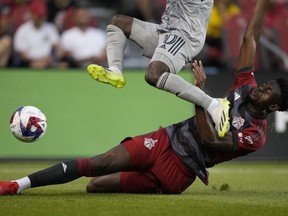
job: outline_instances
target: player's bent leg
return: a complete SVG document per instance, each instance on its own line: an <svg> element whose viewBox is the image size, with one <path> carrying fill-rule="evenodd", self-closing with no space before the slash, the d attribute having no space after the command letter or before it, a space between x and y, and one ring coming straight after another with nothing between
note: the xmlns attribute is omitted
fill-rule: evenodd
<svg viewBox="0 0 288 216"><path fill-rule="evenodd" d="M88 74L95 80L107 84L109 84L117 88L123 88L126 82L124 77L122 73L124 50L126 46L127 42L127 38L129 38L131 31L133 20L134 18L123 15L115 15L110 21L109 25L107 27L107 49L106 47L109 68L105 68L101 66L96 64L92 64L87 67Z"/></svg>
<svg viewBox="0 0 288 216"><path fill-rule="evenodd" d="M89 66L88 64L87 70L89 74L94 80L107 84L109 84L117 88L122 88L124 87L126 82L124 76L120 73L115 72L109 69L96 64L90 64Z"/></svg>
<svg viewBox="0 0 288 216"><path fill-rule="evenodd" d="M120 179L120 173L113 173L115 174L111 174L97 177L93 177L87 185L86 188L87 193L104 193L121 192Z"/></svg>
<svg viewBox="0 0 288 216"><path fill-rule="evenodd" d="M97 177L93 177L87 185L85 190L89 193L122 193L148 193L152 194L159 193L161 190L156 179L153 178L153 176L145 172L141 173L142 172L121 172L108 175Z"/></svg>
<svg viewBox="0 0 288 216"><path fill-rule="evenodd" d="M150 63L146 71L145 76L145 81L152 86L156 87L157 83L159 79L163 73L168 72L170 71L169 67L164 63L160 61L154 61Z"/></svg>
<svg viewBox="0 0 288 216"><path fill-rule="evenodd" d="M133 22L133 17L128 16L120 14L115 14L109 22L109 24L111 24L116 26L121 29L127 38L130 36Z"/></svg>
<svg viewBox="0 0 288 216"><path fill-rule="evenodd" d="M127 149L121 144L104 153L91 158L90 162L91 172L91 176L96 177L114 173L129 169L130 167L131 162L130 155Z"/></svg>
<svg viewBox="0 0 288 216"><path fill-rule="evenodd" d="M120 175L120 181L121 191L125 193L134 193L151 194L160 193L161 191L161 184L157 178L155 176L150 170L146 170L148 171L138 172L121 172Z"/></svg>

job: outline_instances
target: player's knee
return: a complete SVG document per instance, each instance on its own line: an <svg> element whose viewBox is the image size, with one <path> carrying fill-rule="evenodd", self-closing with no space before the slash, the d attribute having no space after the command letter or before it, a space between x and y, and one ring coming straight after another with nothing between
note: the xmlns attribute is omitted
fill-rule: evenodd
<svg viewBox="0 0 288 216"><path fill-rule="evenodd" d="M150 63L148 69L146 70L145 77L145 81L152 86L156 87L158 81L161 76L164 72L167 72L167 69L164 69L157 64Z"/></svg>
<svg viewBox="0 0 288 216"><path fill-rule="evenodd" d="M105 191L101 184L98 184L96 180L95 182L95 179L92 179L86 186L86 192L89 193L98 193L105 192Z"/></svg>
<svg viewBox="0 0 288 216"><path fill-rule="evenodd" d="M121 192L120 179L120 174L118 173L113 173L115 174L111 174L102 176L93 177L87 185L86 188L86 192L89 193L96 193L115 192Z"/></svg>
<svg viewBox="0 0 288 216"><path fill-rule="evenodd" d="M130 35L133 21L133 18L131 17L119 14L115 15L114 15L109 22L109 24L111 24L116 26L122 30L127 37Z"/></svg>
<svg viewBox="0 0 288 216"><path fill-rule="evenodd" d="M149 70L147 70L145 74L145 81L150 85L156 87L156 85L158 81L159 77L156 77L154 72L153 74L153 71Z"/></svg>
<svg viewBox="0 0 288 216"><path fill-rule="evenodd" d="M95 187L92 181L92 179L86 186L86 192L89 193L95 193Z"/></svg>

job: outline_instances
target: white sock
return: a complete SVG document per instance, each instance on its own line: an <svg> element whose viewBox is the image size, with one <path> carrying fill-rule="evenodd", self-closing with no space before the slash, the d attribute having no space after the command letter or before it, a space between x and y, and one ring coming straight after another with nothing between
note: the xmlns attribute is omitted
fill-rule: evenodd
<svg viewBox="0 0 288 216"><path fill-rule="evenodd" d="M30 179L26 176L26 177L16 180L13 181L17 183L18 183L19 187L17 191L17 195L18 194L22 191L26 189L31 188L31 183Z"/></svg>
<svg viewBox="0 0 288 216"><path fill-rule="evenodd" d="M207 110L210 114L211 116L212 114L212 112L216 110L216 109L219 105L219 103L217 99L213 98L213 99L207 109Z"/></svg>
<svg viewBox="0 0 288 216"><path fill-rule="evenodd" d="M200 106L206 109L211 105L214 98L211 97L204 92L204 91L188 82L181 77L175 74L164 72L160 77L157 83L156 87L164 90L174 94L179 97L185 100ZM217 99L216 102L218 103Z"/></svg>
<svg viewBox="0 0 288 216"><path fill-rule="evenodd" d="M107 39L106 44L106 49L108 61L108 65L110 66L117 67L120 72L121 72L123 67L124 51L126 47L127 43L127 39L122 30L118 27L114 25L111 24L107 26L107 30L106 39Z"/></svg>
<svg viewBox="0 0 288 216"><path fill-rule="evenodd" d="M110 70L116 73L122 74L122 72L119 68L111 66L112 67L109 67Z"/></svg>

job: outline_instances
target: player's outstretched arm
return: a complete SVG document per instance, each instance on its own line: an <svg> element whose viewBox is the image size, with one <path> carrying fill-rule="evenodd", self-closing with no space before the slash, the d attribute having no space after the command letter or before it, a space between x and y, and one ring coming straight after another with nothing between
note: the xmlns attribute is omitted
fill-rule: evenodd
<svg viewBox="0 0 288 216"><path fill-rule="evenodd" d="M232 134L229 130L223 138L219 138L212 121L211 121L207 112L201 107L196 105L195 108L196 112L197 130L200 136L202 144L222 151L232 151L233 149L233 141ZM206 79L204 68L201 61L197 62L196 60L192 63L194 75L195 76L194 85L202 89L203 90Z"/></svg>
<svg viewBox="0 0 288 216"><path fill-rule="evenodd" d="M252 15L244 33L242 47L241 45L239 60L238 69L245 67L253 66L255 58L256 51L256 47L261 35L263 26L264 18L266 10L270 1L271 0L258 0Z"/></svg>

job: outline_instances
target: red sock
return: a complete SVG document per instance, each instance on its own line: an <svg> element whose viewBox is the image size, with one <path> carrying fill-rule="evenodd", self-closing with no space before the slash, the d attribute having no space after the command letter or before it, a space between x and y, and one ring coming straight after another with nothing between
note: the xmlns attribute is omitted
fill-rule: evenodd
<svg viewBox="0 0 288 216"><path fill-rule="evenodd" d="M79 175L82 176L90 177L92 176L92 172L90 164L90 158L85 158L83 159L78 159L77 161L78 165Z"/></svg>

